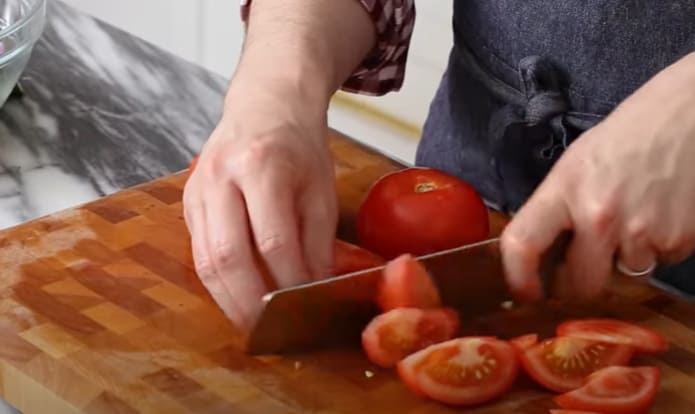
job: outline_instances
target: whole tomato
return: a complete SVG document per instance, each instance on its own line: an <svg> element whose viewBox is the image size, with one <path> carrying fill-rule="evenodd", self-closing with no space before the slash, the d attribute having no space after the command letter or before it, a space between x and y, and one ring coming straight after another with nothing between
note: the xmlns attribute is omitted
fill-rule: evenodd
<svg viewBox="0 0 695 414"><path fill-rule="evenodd" d="M414 167L384 175L373 184L360 207L357 218L358 237L363 247L387 259L392 259L402 254L421 255L483 240L489 236L489 222L488 211L481 197L471 185L456 177L435 169Z"/></svg>

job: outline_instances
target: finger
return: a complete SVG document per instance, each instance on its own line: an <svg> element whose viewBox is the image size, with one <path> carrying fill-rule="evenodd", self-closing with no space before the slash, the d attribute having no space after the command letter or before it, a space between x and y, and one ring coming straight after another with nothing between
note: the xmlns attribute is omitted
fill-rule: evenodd
<svg viewBox="0 0 695 414"><path fill-rule="evenodd" d="M655 254L658 258L659 262L670 265L676 264L687 259L693 254L695 243L695 236L684 232L682 228L674 226L670 228L677 228L681 232L679 237L666 238L666 243L663 237L656 237L652 240ZM659 249L655 246L664 246Z"/></svg>
<svg viewBox="0 0 695 414"><path fill-rule="evenodd" d="M656 254L644 237L624 237L620 243L618 248L617 261L617 265L624 267L627 272L633 272L641 273L654 265L657 259Z"/></svg>
<svg viewBox="0 0 695 414"><path fill-rule="evenodd" d="M242 184L254 239L258 250L279 288L284 288L310 281L308 271L304 263L299 234L300 219L297 211L296 200L291 187L287 186L277 175L271 173L255 180L251 179Z"/></svg>
<svg viewBox="0 0 695 414"><path fill-rule="evenodd" d="M581 300L592 299L599 295L609 280L613 269L613 260L616 244L609 232L601 232L589 225L578 222L575 226L573 239L567 251L567 269L566 285L562 294L565 298Z"/></svg>
<svg viewBox="0 0 695 414"><path fill-rule="evenodd" d="M302 225L302 232L301 237L305 262L312 280L318 280L330 276L335 256L334 249L335 230L337 222L337 201L327 200L324 194L316 192L308 197L303 204Z"/></svg>
<svg viewBox="0 0 695 414"><path fill-rule="evenodd" d="M224 313L237 324L241 323L241 315L239 310L232 297L223 284L221 279L218 275L213 264L208 243L206 215L204 207L199 196L186 194L185 199L194 201L188 201L184 203L184 217L191 236L191 245L196 272L201 282ZM196 192L196 190L190 190L188 186L187 193Z"/></svg>
<svg viewBox="0 0 695 414"><path fill-rule="evenodd" d="M695 251L690 244L677 249L672 250L662 255L660 262L671 265L679 263L689 258Z"/></svg>
<svg viewBox="0 0 695 414"><path fill-rule="evenodd" d="M247 328L254 323L260 308L262 295L268 293L258 265L254 258L252 248L246 208L240 191L232 185L208 186L206 197L206 210L209 254L216 273L233 300L239 312L242 328Z"/></svg>
<svg viewBox="0 0 695 414"><path fill-rule="evenodd" d="M568 209L563 199L553 193L551 188L542 186L538 190L518 212L504 229L501 240L501 247L507 282L512 293L520 301L537 301L543 296L543 288L539 276L539 270L541 257L564 230L571 229L571 221Z"/></svg>

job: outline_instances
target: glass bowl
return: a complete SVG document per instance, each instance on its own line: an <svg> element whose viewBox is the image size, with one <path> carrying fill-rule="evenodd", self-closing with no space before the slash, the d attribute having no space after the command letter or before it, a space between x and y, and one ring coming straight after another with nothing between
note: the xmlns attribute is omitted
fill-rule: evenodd
<svg viewBox="0 0 695 414"><path fill-rule="evenodd" d="M33 50L35 44L43 32L46 16L46 0L0 0L0 107L4 104L20 77L25 68Z"/></svg>

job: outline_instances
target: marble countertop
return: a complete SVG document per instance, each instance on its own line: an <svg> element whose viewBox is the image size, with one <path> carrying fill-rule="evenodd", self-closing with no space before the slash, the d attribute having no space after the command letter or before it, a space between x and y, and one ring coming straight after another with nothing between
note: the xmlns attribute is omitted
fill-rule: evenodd
<svg viewBox="0 0 695 414"><path fill-rule="evenodd" d="M24 94L10 99L0 110L0 228L6 228L66 208L74 206L137 184L184 169L193 155L199 150L218 120L227 81L198 66L183 60L131 35L82 13L57 0L49 0L45 30L20 81Z"/></svg>

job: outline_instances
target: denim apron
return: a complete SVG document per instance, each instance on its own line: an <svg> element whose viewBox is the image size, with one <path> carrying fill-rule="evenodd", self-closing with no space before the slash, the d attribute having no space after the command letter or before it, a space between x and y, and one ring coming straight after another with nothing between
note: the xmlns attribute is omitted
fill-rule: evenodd
<svg viewBox="0 0 695 414"><path fill-rule="evenodd" d="M547 0L454 0L453 20L454 42L447 68L432 102L416 157L416 165L438 168L463 178L475 186L492 208L512 213L522 205L571 142L606 116L615 106L661 70L695 49L695 0L579 0L569 1ZM695 294L695 256L683 263L658 269L657 278L683 293Z"/></svg>

